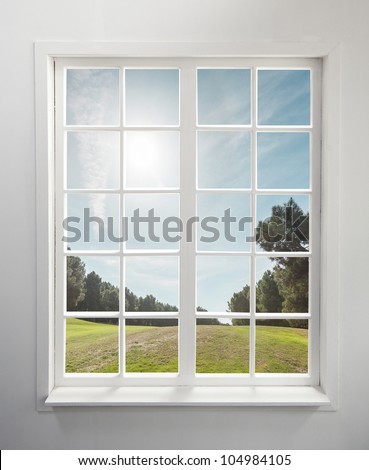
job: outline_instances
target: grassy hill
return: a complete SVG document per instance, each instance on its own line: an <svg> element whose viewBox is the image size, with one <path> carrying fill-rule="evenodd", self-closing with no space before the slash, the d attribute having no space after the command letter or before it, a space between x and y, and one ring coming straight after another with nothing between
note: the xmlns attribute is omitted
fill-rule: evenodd
<svg viewBox="0 0 369 470"><path fill-rule="evenodd" d="M118 343L118 326L91 322L78 319L67 319L66 373L110 372L115 373L119 372ZM197 329L197 339L196 372L201 373L247 373L249 357L249 326L211 325L199 325ZM178 346L178 331L176 326L161 327L139 326L126 326L126 372L178 372L177 350ZM307 372L307 358L308 330L271 326L257 326L256 339L256 372L291 373Z"/></svg>

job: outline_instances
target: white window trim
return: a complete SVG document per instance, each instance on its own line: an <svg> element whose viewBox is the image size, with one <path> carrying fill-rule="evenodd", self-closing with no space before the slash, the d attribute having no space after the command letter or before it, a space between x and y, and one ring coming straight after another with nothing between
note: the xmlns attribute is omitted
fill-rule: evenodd
<svg viewBox="0 0 369 470"><path fill-rule="evenodd" d="M39 410L52 409L57 406L110 405L186 405L311 406L321 409L333 409L337 408L338 380L337 366L338 362L339 300L335 295L339 292L338 285L339 260L337 256L338 246L339 209L338 205L339 173L339 75L339 51L326 44L289 44L285 45L263 44L196 44L68 43L37 43L35 49L37 185L37 279L38 387L37 404ZM54 223L54 141L54 117L53 96L54 71L53 58L58 57L196 57L249 57L262 56L324 57L323 64L324 77L323 90L324 95L323 124L324 140L322 178L323 182L322 207L321 317L320 350L320 386L295 385L265 386L173 387L169 386L155 387L150 386L134 387L73 387L66 385L54 388L54 372L53 364L54 348Z"/></svg>

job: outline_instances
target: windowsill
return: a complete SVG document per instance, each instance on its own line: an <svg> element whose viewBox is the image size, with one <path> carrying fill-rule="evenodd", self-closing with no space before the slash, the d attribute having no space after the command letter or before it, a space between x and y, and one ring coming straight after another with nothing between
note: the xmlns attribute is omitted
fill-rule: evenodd
<svg viewBox="0 0 369 470"><path fill-rule="evenodd" d="M264 406L281 407L285 406L302 407L314 407L326 411L333 410L330 400L320 387L302 386L280 386L266 387L260 386L246 387L136 387L55 387L51 392L45 402L46 407L75 406L253 406Z"/></svg>

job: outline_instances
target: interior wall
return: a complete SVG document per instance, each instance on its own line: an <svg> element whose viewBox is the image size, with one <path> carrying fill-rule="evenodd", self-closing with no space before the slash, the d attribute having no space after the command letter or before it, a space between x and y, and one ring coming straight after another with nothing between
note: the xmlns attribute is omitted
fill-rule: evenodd
<svg viewBox="0 0 369 470"><path fill-rule="evenodd" d="M0 349L1 378L0 393L0 448L5 449L137 449L144 448L191 449L250 449L369 448L369 384L368 373L369 343L368 339L369 321L368 257L364 238L369 233L368 198L369 59L368 55L369 33L369 2L364 0L164 0L14 0L0 4L0 97L0 205L2 218L0 276L0 310L2 319ZM340 206L341 217L339 258L341 262L339 299L341 307L340 388L340 406L336 412L284 409L172 408L68 409L51 412L36 412L36 263L35 168L34 41L85 41L250 42L327 42L341 45L342 63L342 110Z"/></svg>

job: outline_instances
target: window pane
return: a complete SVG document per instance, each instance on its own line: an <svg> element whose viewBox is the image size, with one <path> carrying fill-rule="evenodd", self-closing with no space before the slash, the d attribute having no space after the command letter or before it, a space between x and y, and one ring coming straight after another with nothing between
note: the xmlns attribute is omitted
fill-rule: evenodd
<svg viewBox="0 0 369 470"><path fill-rule="evenodd" d="M119 195L115 194L69 194L67 197L67 217L72 217L76 219L68 220L67 230L65 230L66 242L69 250L119 250L119 244L120 229L119 224Z"/></svg>
<svg viewBox="0 0 369 470"><path fill-rule="evenodd" d="M230 131L226 132L201 131L197 133L198 177L198 188L250 188L250 183L251 140L249 132L234 132Z"/></svg>
<svg viewBox="0 0 369 470"><path fill-rule="evenodd" d="M66 124L68 125L119 125L119 69L67 69Z"/></svg>
<svg viewBox="0 0 369 470"><path fill-rule="evenodd" d="M197 226L197 247L199 251L250 251L250 244L246 241L246 237L250 235L250 198L248 194L199 194L197 197L197 214L200 220Z"/></svg>
<svg viewBox="0 0 369 470"><path fill-rule="evenodd" d="M118 132L67 132L67 189L119 189L120 136Z"/></svg>
<svg viewBox="0 0 369 470"><path fill-rule="evenodd" d="M178 372L178 321L171 319L166 320L148 318L150 319L130 319L126 320L126 372L133 373L166 373L164 372L174 373Z"/></svg>
<svg viewBox="0 0 369 470"><path fill-rule="evenodd" d="M120 282L119 273L119 257L107 256L67 256L66 262L67 300L67 311L100 312L119 312L119 286Z"/></svg>
<svg viewBox="0 0 369 470"><path fill-rule="evenodd" d="M309 310L309 258L305 257L275 258L258 257L256 260L256 306L258 312L267 313L307 313Z"/></svg>
<svg viewBox="0 0 369 470"><path fill-rule="evenodd" d="M133 194L125 196L125 217L127 217L128 229L128 240L125 247L129 250L177 250L179 247L180 228L179 211L179 198L177 194Z"/></svg>
<svg viewBox="0 0 369 470"><path fill-rule="evenodd" d="M180 148L179 133L162 131L158 132L137 132L125 132L125 182L126 188L179 188L179 156Z"/></svg>
<svg viewBox="0 0 369 470"><path fill-rule="evenodd" d="M143 312L169 312L178 311L179 299L179 262L178 257L156 257L135 256L131 257L127 257L125 263L125 274L126 290L125 292L126 312L132 312L138 311Z"/></svg>
<svg viewBox="0 0 369 470"><path fill-rule="evenodd" d="M310 70L258 70L258 125L287 126L295 126L310 125Z"/></svg>
<svg viewBox="0 0 369 470"><path fill-rule="evenodd" d="M197 319L196 336L196 373L249 373L249 320L245 319L234 319L212 318L210 319Z"/></svg>
<svg viewBox="0 0 369 470"><path fill-rule="evenodd" d="M223 256L197 256L197 310L200 312L206 311L213 312L250 312L249 297L250 273L249 262L249 258L244 256L237 257L233 256L229 257Z"/></svg>
<svg viewBox="0 0 369 470"><path fill-rule="evenodd" d="M283 251L287 252L291 251L295 252L302 251L304 252L309 250L309 196L305 195L259 195L257 198L257 211L256 215L257 227L257 251Z"/></svg>
<svg viewBox="0 0 369 470"><path fill-rule="evenodd" d="M246 69L198 69L198 125L248 125L251 123L250 102L250 70Z"/></svg>
<svg viewBox="0 0 369 470"><path fill-rule="evenodd" d="M263 189L308 189L310 186L310 138L309 133L283 133L275 132L273 133L258 133L257 140L257 162L258 188Z"/></svg>
<svg viewBox="0 0 369 470"><path fill-rule="evenodd" d="M70 318L66 320L66 362L65 373L119 373L119 364L118 319L92 319L86 320L75 318Z"/></svg>
<svg viewBox="0 0 369 470"><path fill-rule="evenodd" d="M258 320L256 323L256 342L255 371L258 373L308 373L308 328L306 320L274 320Z"/></svg>
<svg viewBox="0 0 369 470"><path fill-rule="evenodd" d="M179 124L179 70L173 69L126 69L125 74L125 124L131 126L175 126Z"/></svg>

